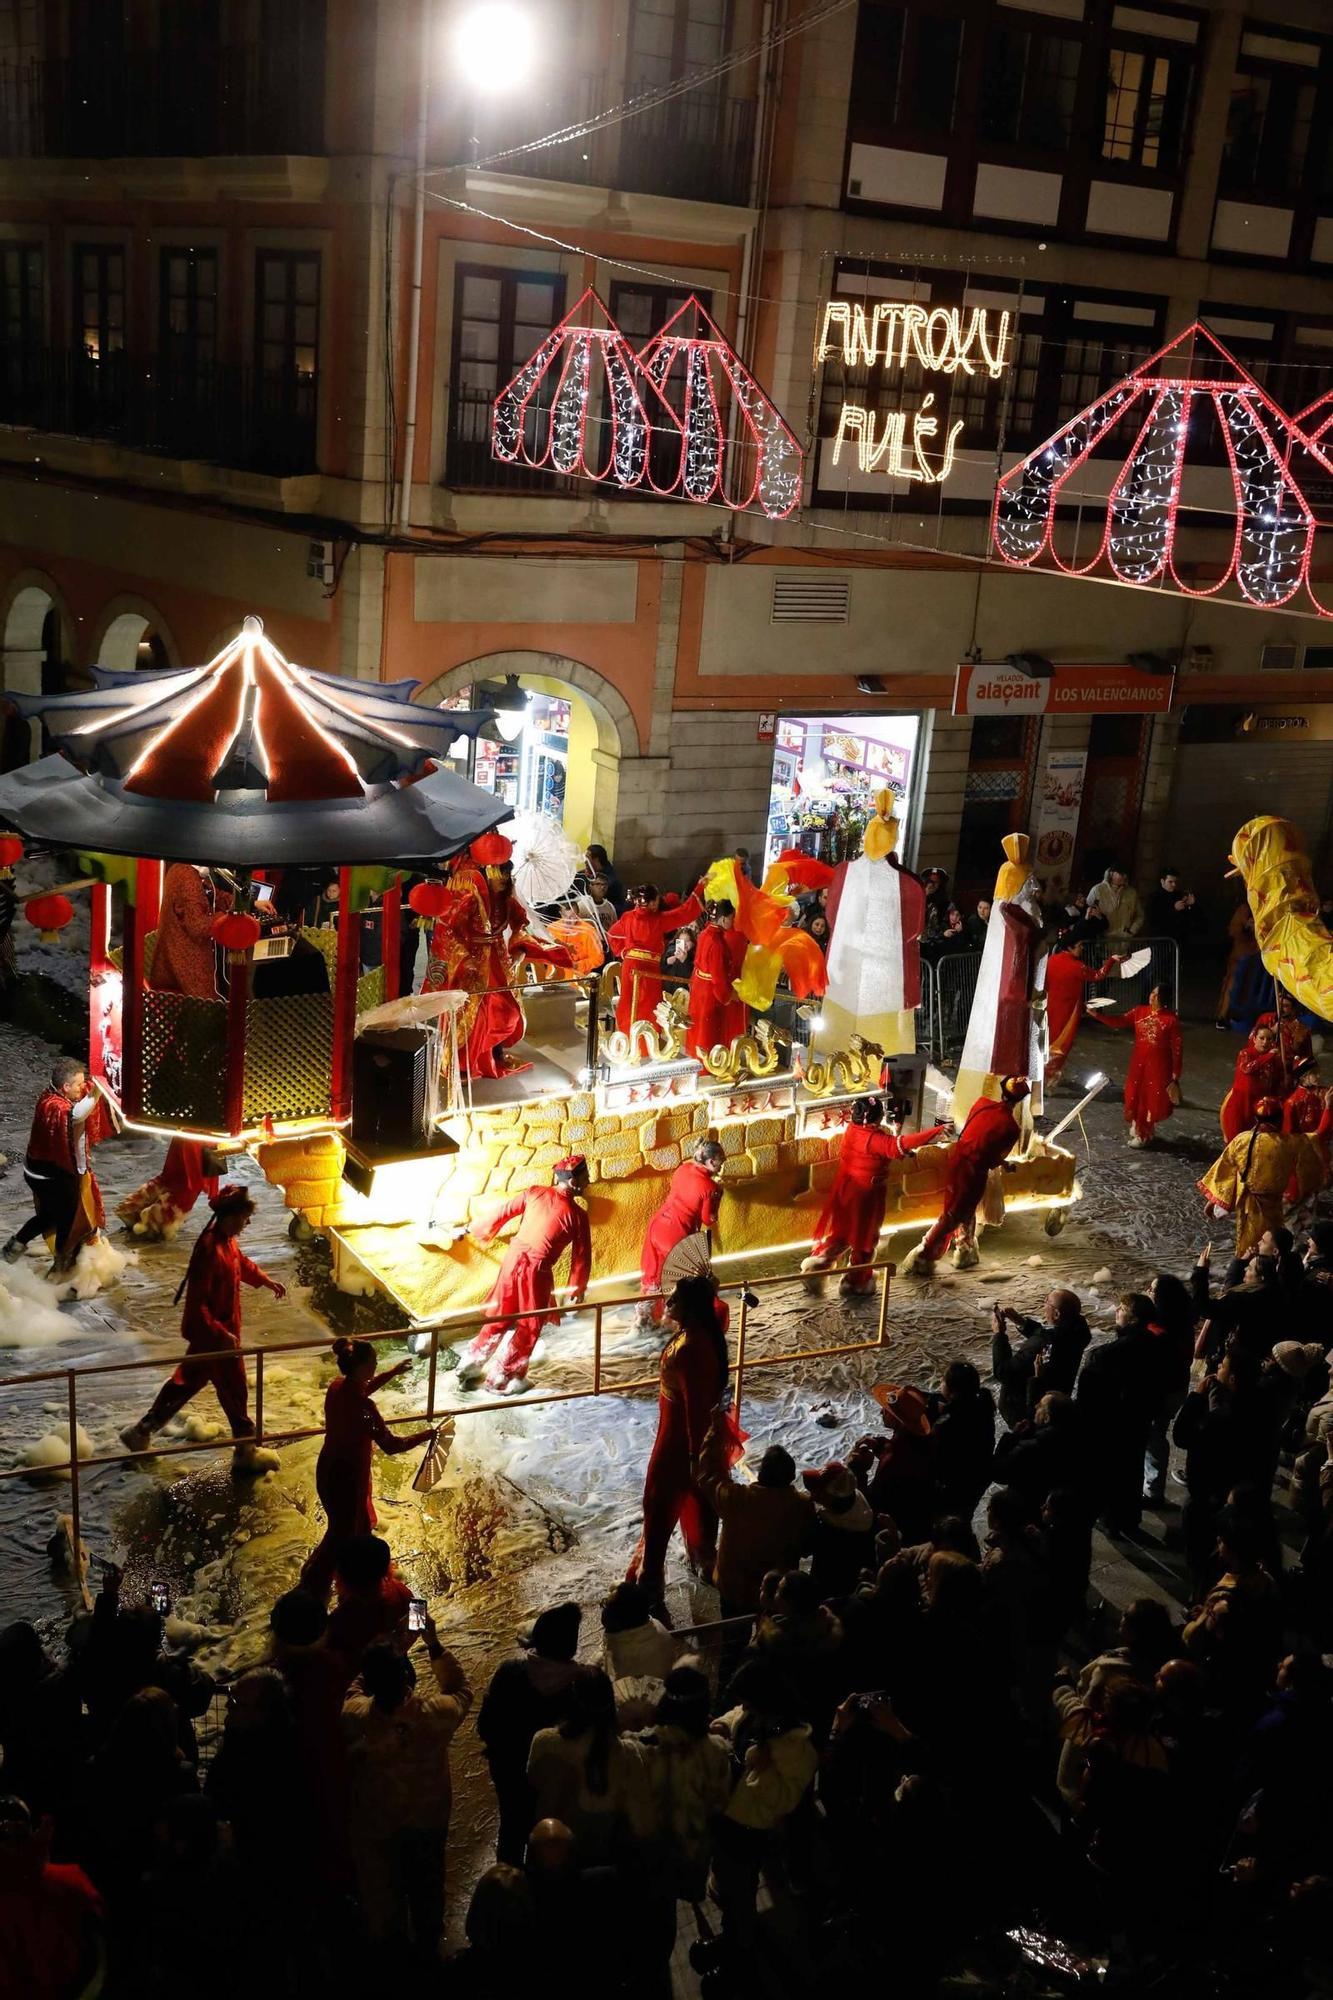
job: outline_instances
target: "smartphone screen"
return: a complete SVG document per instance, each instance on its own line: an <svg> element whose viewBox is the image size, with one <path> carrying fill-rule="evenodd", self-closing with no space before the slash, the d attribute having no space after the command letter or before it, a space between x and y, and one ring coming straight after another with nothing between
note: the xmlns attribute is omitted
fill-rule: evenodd
<svg viewBox="0 0 1333 2000"><path fill-rule="evenodd" d="M427 1611L427 1601L422 1598L412 1598L409 1603L408 1612L408 1630L414 1632L424 1631L426 1625Z"/></svg>
<svg viewBox="0 0 1333 2000"><path fill-rule="evenodd" d="M272 905L275 891L272 883L261 883L254 886L254 904L257 909L266 909Z"/></svg>
<svg viewBox="0 0 1333 2000"><path fill-rule="evenodd" d="M169 1610L170 1604L169 1590L164 1582L153 1582L150 1586L150 1604L153 1611L160 1614L164 1614Z"/></svg>

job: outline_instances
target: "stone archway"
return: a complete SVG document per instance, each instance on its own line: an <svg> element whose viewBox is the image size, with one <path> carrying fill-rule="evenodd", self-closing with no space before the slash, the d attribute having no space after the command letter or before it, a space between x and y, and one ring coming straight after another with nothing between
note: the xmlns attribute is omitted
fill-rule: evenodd
<svg viewBox="0 0 1333 2000"><path fill-rule="evenodd" d="M118 671L129 671L141 667L176 667L180 665L179 651L165 623L151 604L137 598L119 597L106 607L99 622L98 634L90 652L90 659L99 666Z"/></svg>
<svg viewBox="0 0 1333 2000"><path fill-rule="evenodd" d="M40 572L26 571L12 579L2 601L0 617L0 687L24 694L49 694L63 692L68 685L72 651L72 623L63 600L53 581ZM9 770L42 754L42 724L24 722L10 711L5 716L0 748L0 767Z"/></svg>
<svg viewBox="0 0 1333 2000"><path fill-rule="evenodd" d="M592 786L585 827L577 828L579 838L600 841L614 852L619 811L622 761L638 759L637 728L625 698L598 672L563 655L533 651L501 651L470 660L423 686L414 699L435 706L480 681L501 679L512 673L523 683L545 692L570 692L590 716L595 738L591 751Z"/></svg>

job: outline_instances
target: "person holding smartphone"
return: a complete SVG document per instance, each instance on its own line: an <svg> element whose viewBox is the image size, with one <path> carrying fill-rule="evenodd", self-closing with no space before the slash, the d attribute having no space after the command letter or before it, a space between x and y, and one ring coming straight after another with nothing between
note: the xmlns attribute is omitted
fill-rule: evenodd
<svg viewBox="0 0 1333 2000"><path fill-rule="evenodd" d="M407 1359L377 1374L375 1348L371 1342L343 1337L332 1342L338 1372L327 1388L324 1409L325 1432L315 1471L316 1490L326 1516L326 1534L308 1560L302 1574L302 1587L327 1596L339 1547L347 1538L371 1534L378 1522L372 1496L371 1470L374 1447L392 1456L425 1447L434 1433L431 1427L400 1436L389 1429L372 1398L375 1391L404 1373L412 1365Z"/></svg>

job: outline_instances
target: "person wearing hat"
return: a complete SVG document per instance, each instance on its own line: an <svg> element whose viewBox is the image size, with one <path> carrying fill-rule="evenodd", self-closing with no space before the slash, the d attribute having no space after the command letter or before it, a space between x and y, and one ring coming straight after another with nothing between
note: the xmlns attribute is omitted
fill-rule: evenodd
<svg viewBox="0 0 1333 2000"><path fill-rule="evenodd" d="M430 952L423 992L460 989L471 996L458 1021L460 1067L473 1078L499 1078L531 1066L512 1063L505 1052L522 1038L527 1022L512 987L511 937L522 932L528 915L512 891L512 843L493 829L472 843L467 853L456 858L447 880L452 904L432 925Z"/></svg>
<svg viewBox="0 0 1333 2000"><path fill-rule="evenodd" d="M586 1192L590 1180L585 1158L575 1153L555 1163L552 1186L535 1186L513 1194L469 1233L478 1246L490 1242L511 1219L522 1218L510 1242L485 1309L491 1315L466 1350L456 1376L460 1387L469 1389L485 1376L485 1386L495 1394L520 1394L526 1385L530 1357L544 1326L559 1321L559 1309L553 1310L555 1266L566 1249L570 1252L568 1307L580 1305L590 1278L591 1242L588 1213L576 1198Z"/></svg>
<svg viewBox="0 0 1333 2000"><path fill-rule="evenodd" d="M195 1243L177 1299L184 1293L181 1333L189 1354L161 1390L145 1416L120 1434L130 1453L145 1452L154 1433L163 1428L205 1384L212 1384L236 1439L235 1470L249 1475L278 1468L278 1455L254 1445L254 1425L249 1415L247 1378L240 1350L242 1336L241 1285L268 1290L281 1301L286 1288L243 1254L238 1239L254 1215L254 1203L247 1189L239 1183L225 1183L211 1202L212 1218Z"/></svg>
<svg viewBox="0 0 1333 2000"><path fill-rule="evenodd" d="M1324 1173L1319 1155L1308 1135L1283 1133L1283 1106L1277 1098L1264 1095L1254 1106L1254 1125L1233 1137L1197 1185L1216 1216L1235 1215L1235 1258L1243 1261L1258 1244L1265 1231L1282 1227L1285 1202L1292 1187L1301 1200L1321 1186Z"/></svg>
<svg viewBox="0 0 1333 2000"><path fill-rule="evenodd" d="M726 1157L719 1140L704 1135L694 1142L690 1156L673 1173L668 1192L648 1227L641 1252L641 1287L644 1297L638 1311L640 1325L659 1325L664 1309L661 1287L663 1265L671 1250L693 1233L711 1230L717 1221L722 1199L721 1176Z"/></svg>
<svg viewBox="0 0 1333 2000"><path fill-rule="evenodd" d="M1333 1122L1333 1092L1323 1088L1318 1059L1312 1054L1298 1063L1294 1071L1294 1085L1284 1102L1284 1131L1325 1138Z"/></svg>
<svg viewBox="0 0 1333 2000"><path fill-rule="evenodd" d="M1012 1075L1002 1079L999 1098L979 1097L972 1106L960 1135L951 1149L945 1184L945 1198L941 1214L921 1242L910 1251L902 1267L905 1274L928 1278L951 1240L955 1242L954 1263L958 1268L970 1268L979 1261L976 1245L976 1212L984 1197L988 1175L1006 1160L1021 1137L1016 1110L1031 1092L1027 1077Z"/></svg>
<svg viewBox="0 0 1333 2000"><path fill-rule="evenodd" d="M814 1516L811 1540L812 1560L810 1572L820 1600L845 1598L855 1589L863 1570L874 1567L875 1514L872 1507L857 1481L855 1452L847 1465L837 1459L818 1469L803 1471L802 1481L813 1503Z"/></svg>
<svg viewBox="0 0 1333 2000"><path fill-rule="evenodd" d="M817 1226L810 1255L800 1265L810 1291L818 1295L823 1289L823 1274L846 1252L849 1264L839 1287L844 1295L859 1296L875 1292L876 1273L867 1267L873 1263L886 1206L888 1165L949 1133L950 1125L940 1124L904 1136L883 1128L884 1104L878 1096L855 1099L840 1144L838 1171Z"/></svg>
<svg viewBox="0 0 1333 2000"><path fill-rule="evenodd" d="M571 1601L543 1610L517 1635L522 1656L502 1662L493 1675L477 1716L477 1733L484 1749L499 1807L496 1861L521 1866L527 1841L536 1817L535 1796L526 1774L533 1738L539 1729L556 1726L567 1714L572 1683L585 1671L576 1660L582 1616L579 1605Z"/></svg>
<svg viewBox="0 0 1333 2000"><path fill-rule="evenodd" d="M656 884L642 882L631 891L628 910L607 930L607 950L621 961L621 978L616 1010L616 1030L627 1035L636 1021L653 1021L655 1009L662 999L661 956L669 935L702 917L705 908L698 886L686 900L666 909Z"/></svg>
<svg viewBox="0 0 1333 2000"><path fill-rule="evenodd" d="M936 1452L927 1394L913 1385L877 1384L870 1391L881 1411L884 1435L861 1438L848 1461L863 1483L873 1514L890 1514L907 1546L928 1539L934 1507Z"/></svg>

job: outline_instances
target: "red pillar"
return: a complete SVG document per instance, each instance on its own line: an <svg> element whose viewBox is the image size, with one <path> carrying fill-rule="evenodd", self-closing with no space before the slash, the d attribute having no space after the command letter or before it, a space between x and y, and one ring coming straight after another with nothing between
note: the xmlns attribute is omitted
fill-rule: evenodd
<svg viewBox="0 0 1333 2000"><path fill-rule="evenodd" d="M400 997L400 951L402 916L402 897L401 880L397 880L385 893L382 900L382 960L384 972L384 999L390 1001Z"/></svg>
<svg viewBox="0 0 1333 2000"><path fill-rule="evenodd" d="M103 1023L103 1012L107 996L107 983L116 973L109 957L111 901L110 889L106 883L98 881L93 884L91 891L90 924L89 1031L89 1076L104 1084L106 1080L107 1035Z"/></svg>
<svg viewBox="0 0 1333 2000"><path fill-rule="evenodd" d="M351 1076L359 967L359 923L350 908L352 889L350 868L344 867L339 870L339 896L330 1105L333 1118L341 1119L351 1115Z"/></svg>
<svg viewBox="0 0 1333 2000"><path fill-rule="evenodd" d="M159 922L163 866L160 861L139 859L136 866L135 894L132 900L127 896L124 911L123 940L122 1076L121 1105L128 1117L140 1117L143 1110L142 1030L146 939Z"/></svg>

